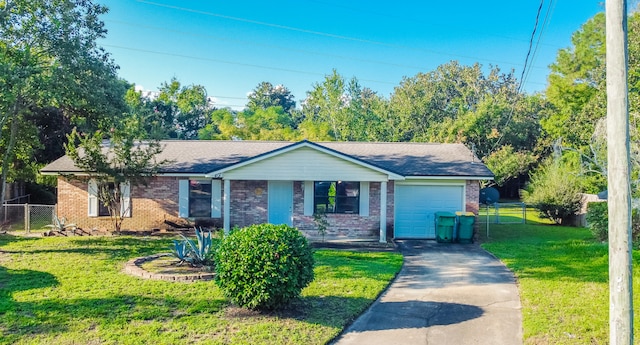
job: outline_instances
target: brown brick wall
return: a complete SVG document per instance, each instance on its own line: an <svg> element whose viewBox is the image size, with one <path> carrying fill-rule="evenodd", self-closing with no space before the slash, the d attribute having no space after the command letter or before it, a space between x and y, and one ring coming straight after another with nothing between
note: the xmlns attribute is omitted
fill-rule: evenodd
<svg viewBox="0 0 640 345"><path fill-rule="evenodd" d="M466 212L472 212L477 215L479 210L479 196L480 186L479 181L475 180L468 180L466 183Z"/></svg>
<svg viewBox="0 0 640 345"><path fill-rule="evenodd" d="M131 186L132 217L124 219L122 226L122 230L146 230L167 228L164 219L176 222L178 218L178 179L173 177L154 177L149 182L149 186ZM88 217L88 196L86 179L68 179L64 177L58 177L58 216L62 217L86 230L96 229L103 230L113 230L113 225L110 217Z"/></svg>
<svg viewBox="0 0 640 345"><path fill-rule="evenodd" d="M231 194L230 211L231 215L230 222L231 227L237 226L240 227L268 222L268 212L267 208L268 202L268 181L230 181Z"/></svg>

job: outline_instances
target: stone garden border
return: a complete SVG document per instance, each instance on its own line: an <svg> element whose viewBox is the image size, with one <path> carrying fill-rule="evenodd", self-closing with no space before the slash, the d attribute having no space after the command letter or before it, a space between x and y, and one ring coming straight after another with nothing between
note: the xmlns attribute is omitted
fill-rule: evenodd
<svg viewBox="0 0 640 345"><path fill-rule="evenodd" d="M215 276L215 273L207 273L207 272L191 274L163 274L150 272L145 270L140 266L142 263L166 256L170 256L170 254L162 253L164 254L157 254L149 256L136 258L129 260L125 265L124 272L131 275L145 279L183 282L206 281L212 280Z"/></svg>

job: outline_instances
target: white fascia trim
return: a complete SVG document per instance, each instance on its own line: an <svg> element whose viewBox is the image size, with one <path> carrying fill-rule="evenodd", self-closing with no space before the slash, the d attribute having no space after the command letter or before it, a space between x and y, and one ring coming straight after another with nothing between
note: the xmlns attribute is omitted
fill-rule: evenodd
<svg viewBox="0 0 640 345"><path fill-rule="evenodd" d="M494 180L494 177L471 176L408 176L404 179L409 180L423 180L427 179L430 180Z"/></svg>
<svg viewBox="0 0 640 345"><path fill-rule="evenodd" d="M206 174L207 177L216 178L222 178L223 173L273 157L288 152L304 147L310 148L350 162L387 175L389 180L405 180L404 176L394 173L355 159L347 155L325 148L318 144L312 143L307 141L303 141L280 149L277 149L269 153L223 168Z"/></svg>

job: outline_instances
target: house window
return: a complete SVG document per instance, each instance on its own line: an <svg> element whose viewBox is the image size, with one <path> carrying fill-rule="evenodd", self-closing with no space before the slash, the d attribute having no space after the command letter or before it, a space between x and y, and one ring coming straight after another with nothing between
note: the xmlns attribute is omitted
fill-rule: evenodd
<svg viewBox="0 0 640 345"><path fill-rule="evenodd" d="M127 182L120 183L119 191L120 195L116 195L116 190L114 182L100 183L94 179L90 179L88 183L88 216L93 217L106 216L110 216L109 210L99 196L101 194L100 190L106 191L110 195L114 197L114 201L119 199L120 207L120 217L131 217L131 193L130 184Z"/></svg>
<svg viewBox="0 0 640 345"><path fill-rule="evenodd" d="M331 181L318 181L314 183L314 213L328 213L359 214L360 182L339 181L335 182Z"/></svg>
<svg viewBox="0 0 640 345"><path fill-rule="evenodd" d="M189 180L189 217L211 217L212 187L211 181L207 181Z"/></svg>
<svg viewBox="0 0 640 345"><path fill-rule="evenodd" d="M221 218L222 214L222 181L217 179L212 180L196 179L183 179L179 181L179 191L178 214L180 218L210 218Z"/></svg>
<svg viewBox="0 0 640 345"><path fill-rule="evenodd" d="M109 210L105 204L104 205L104 201L99 198L98 199L98 216L110 216ZM104 188L108 190L109 195L114 195L115 191L115 185L112 181L101 186L101 188Z"/></svg>

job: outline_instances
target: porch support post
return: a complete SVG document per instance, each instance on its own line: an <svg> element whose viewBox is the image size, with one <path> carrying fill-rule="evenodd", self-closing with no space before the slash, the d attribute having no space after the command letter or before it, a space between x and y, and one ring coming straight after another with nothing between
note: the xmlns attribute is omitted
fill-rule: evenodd
<svg viewBox="0 0 640 345"><path fill-rule="evenodd" d="M382 180L380 190L380 240L378 240L382 243L387 243L386 234L387 230L386 226L387 222L387 182Z"/></svg>
<svg viewBox="0 0 640 345"><path fill-rule="evenodd" d="M223 194L223 227L225 235L229 235L230 231L230 201L231 197L230 184L230 180L224 179Z"/></svg>

